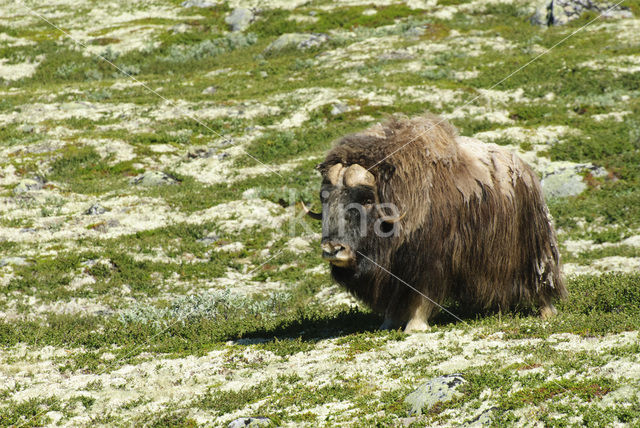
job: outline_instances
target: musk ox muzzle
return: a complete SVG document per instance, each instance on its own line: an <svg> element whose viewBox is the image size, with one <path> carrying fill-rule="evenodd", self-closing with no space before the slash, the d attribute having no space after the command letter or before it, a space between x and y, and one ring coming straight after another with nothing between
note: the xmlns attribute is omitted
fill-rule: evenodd
<svg viewBox="0 0 640 428"><path fill-rule="evenodd" d="M454 299L480 309L521 307L530 303L538 306L543 317L555 314L552 299L565 297L567 292L560 274L560 260L556 236L538 178L528 165L503 147L459 136L453 126L434 116L425 115L417 118L397 118L343 138L329 152L318 168L322 176L321 192L322 213L313 213L303 206L310 216L322 221L322 257L330 263L333 278L374 310L385 315L384 329L405 326L406 331L423 329L445 300Z"/></svg>
<svg viewBox="0 0 640 428"><path fill-rule="evenodd" d="M322 242L321 246L323 259L336 266L343 267L349 267L355 265L355 255L352 249L347 245L330 241Z"/></svg>

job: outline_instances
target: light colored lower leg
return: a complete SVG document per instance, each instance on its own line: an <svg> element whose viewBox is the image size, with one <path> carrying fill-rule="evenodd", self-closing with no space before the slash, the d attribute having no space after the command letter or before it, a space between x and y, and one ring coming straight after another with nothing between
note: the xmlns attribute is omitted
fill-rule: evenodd
<svg viewBox="0 0 640 428"><path fill-rule="evenodd" d="M553 304L549 303L541 307L540 311L540 315L542 319L548 319L556 315L557 311Z"/></svg>
<svg viewBox="0 0 640 428"><path fill-rule="evenodd" d="M410 318L404 330L405 333L418 332L428 330L429 326L428 323L428 319L431 313L433 307L432 304L422 297L421 297L415 301L415 302L410 309Z"/></svg>

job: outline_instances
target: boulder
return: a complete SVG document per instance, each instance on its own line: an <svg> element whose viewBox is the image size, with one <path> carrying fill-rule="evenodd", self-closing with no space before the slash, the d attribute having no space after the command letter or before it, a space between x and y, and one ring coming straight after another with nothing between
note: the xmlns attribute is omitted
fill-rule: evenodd
<svg viewBox="0 0 640 428"><path fill-rule="evenodd" d="M254 14L251 10L244 8L236 8L225 18L225 22L229 25L232 31L244 31L250 25L254 18Z"/></svg>
<svg viewBox="0 0 640 428"><path fill-rule="evenodd" d="M589 11L601 13L603 18L615 19L626 18L632 18L634 14L626 7L617 6L613 3L606 3L593 0L543 0L536 6L534 14L531 18L531 23L540 26L563 25L574 19L578 19L584 12Z"/></svg>
<svg viewBox="0 0 640 428"><path fill-rule="evenodd" d="M132 184L146 186L155 186L175 184L179 181L175 179L175 178L163 172L159 171L150 171L137 176L132 179Z"/></svg>
<svg viewBox="0 0 640 428"><path fill-rule="evenodd" d="M437 377L429 380L420 385L417 389L406 397L404 401L411 406L410 415L421 415L423 411L427 411L437 403L451 400L457 396L462 395L456 390L467 381L459 374L451 374Z"/></svg>

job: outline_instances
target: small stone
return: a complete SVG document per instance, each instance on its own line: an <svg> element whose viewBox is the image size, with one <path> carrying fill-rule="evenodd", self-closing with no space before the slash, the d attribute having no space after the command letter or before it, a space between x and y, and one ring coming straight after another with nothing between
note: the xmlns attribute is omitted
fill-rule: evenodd
<svg viewBox="0 0 640 428"><path fill-rule="evenodd" d="M89 208L85 211L85 215L100 215L105 213L106 209L97 203L95 203Z"/></svg>
<svg viewBox="0 0 640 428"><path fill-rule="evenodd" d="M434 405L439 402L443 402L448 401L461 394L457 391L457 387L467 381L459 374L450 374L431 379L423 383L413 392L406 397L404 401L411 406L410 415L421 415L423 410L427 411Z"/></svg>
<svg viewBox="0 0 640 428"><path fill-rule="evenodd" d="M349 108L346 104L342 103L338 103L333 105L330 113L335 116L338 115L342 114L349 111Z"/></svg>
<svg viewBox="0 0 640 428"><path fill-rule="evenodd" d="M210 86L206 88L202 91L202 94L209 95L215 94L217 90L218 89L214 86Z"/></svg>
<svg viewBox="0 0 640 428"><path fill-rule="evenodd" d="M212 148L200 147L192 149L187 152L187 157L192 159L201 158L209 158L215 155L216 153L216 149Z"/></svg>
<svg viewBox="0 0 640 428"><path fill-rule="evenodd" d="M218 236L214 234L201 238L197 239L196 241L205 245L211 245L215 243L220 240L219 236Z"/></svg>
<svg viewBox="0 0 640 428"><path fill-rule="evenodd" d="M244 417L236 419L229 423L228 428L256 427L261 426L266 426L271 423L270 419L265 417Z"/></svg>
<svg viewBox="0 0 640 428"><path fill-rule="evenodd" d="M259 73L262 78L266 78L268 77L268 73L265 71L260 71L260 73Z"/></svg>
<svg viewBox="0 0 640 428"><path fill-rule="evenodd" d="M216 5L206 0L186 0L180 5L183 7L187 8L191 7L204 8L213 7Z"/></svg>
<svg viewBox="0 0 640 428"><path fill-rule="evenodd" d="M24 132L25 133L33 133L35 130L35 126L30 124L24 124L19 127L20 131Z"/></svg>
<svg viewBox="0 0 640 428"><path fill-rule="evenodd" d="M171 176L163 172L159 171L150 171L137 176L132 179L132 184L146 186L155 186L176 184L178 180Z"/></svg>
<svg viewBox="0 0 640 428"><path fill-rule="evenodd" d="M225 18L225 22L229 25L232 31L243 31L248 28L250 24L254 18L254 14L249 9L243 8L237 8L232 11L232 13Z"/></svg>
<svg viewBox="0 0 640 428"><path fill-rule="evenodd" d="M13 190L14 194L18 195L19 194L23 194L32 191L37 190L41 190L43 186L43 182L39 179L22 179L18 184Z"/></svg>

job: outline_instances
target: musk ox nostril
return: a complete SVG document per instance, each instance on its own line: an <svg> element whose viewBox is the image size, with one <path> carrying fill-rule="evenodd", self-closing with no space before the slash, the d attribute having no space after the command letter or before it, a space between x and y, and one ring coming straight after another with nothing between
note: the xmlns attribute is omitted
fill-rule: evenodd
<svg viewBox="0 0 640 428"><path fill-rule="evenodd" d="M332 256L336 255L340 251L345 249L344 245L332 242L326 242L321 244L321 246L323 253L324 254Z"/></svg>

